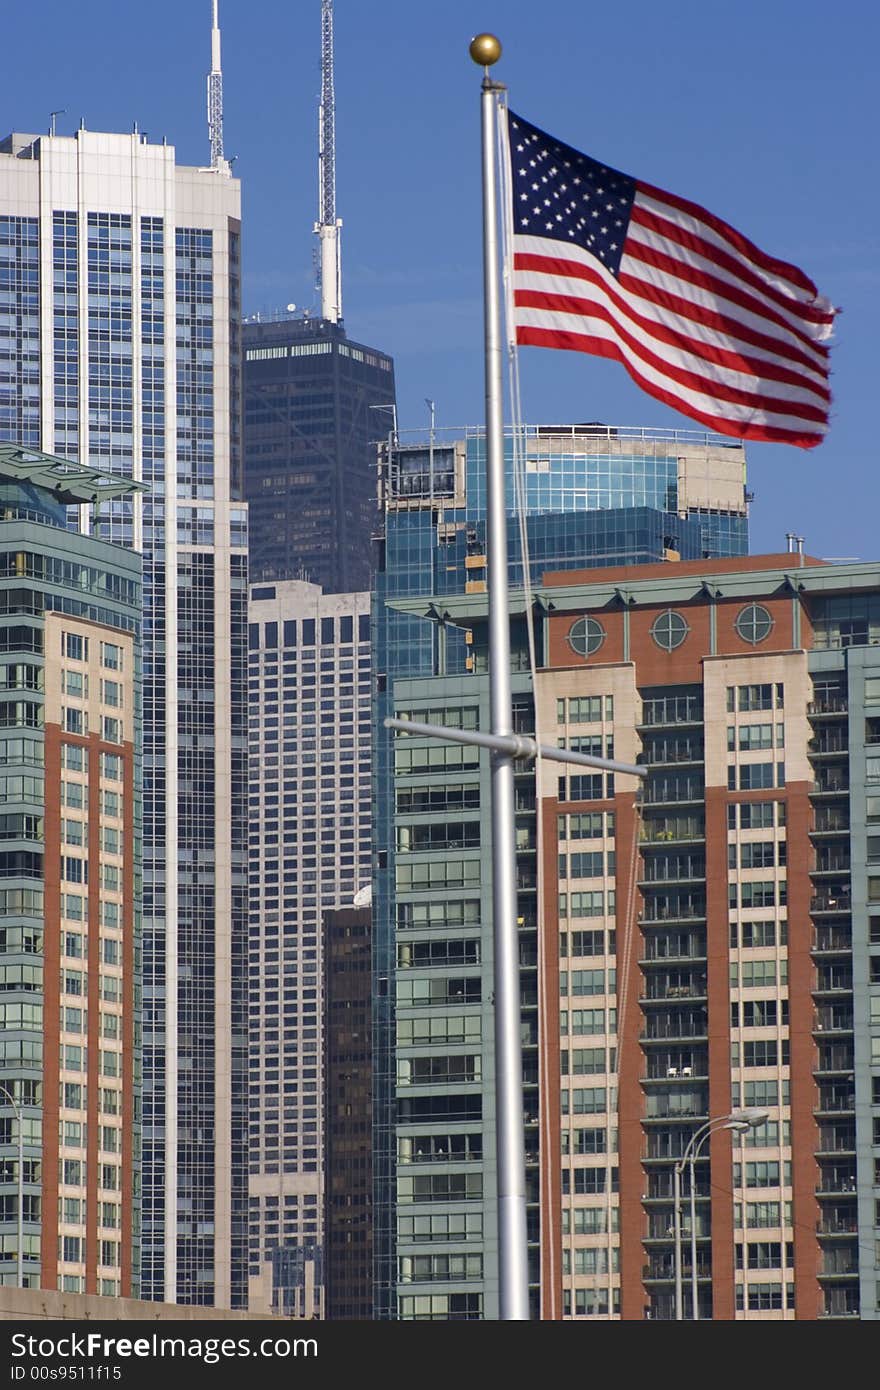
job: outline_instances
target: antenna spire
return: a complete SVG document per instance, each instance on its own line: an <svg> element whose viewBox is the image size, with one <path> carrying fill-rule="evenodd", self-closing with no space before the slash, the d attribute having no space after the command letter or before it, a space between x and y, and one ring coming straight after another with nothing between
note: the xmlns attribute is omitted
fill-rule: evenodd
<svg viewBox="0 0 880 1390"><path fill-rule="evenodd" d="M207 79L207 111L210 147L210 167L220 172L229 173L229 166L224 157L223 142L223 84L221 62L221 41L218 14L218 0L212 0L211 70Z"/></svg>
<svg viewBox="0 0 880 1390"><path fill-rule="evenodd" d="M322 0L321 15L321 97L319 111L319 220L314 224L320 247L319 278L322 318L338 323L342 319L340 230L342 223L336 216L335 177L335 99L333 61L333 0Z"/></svg>

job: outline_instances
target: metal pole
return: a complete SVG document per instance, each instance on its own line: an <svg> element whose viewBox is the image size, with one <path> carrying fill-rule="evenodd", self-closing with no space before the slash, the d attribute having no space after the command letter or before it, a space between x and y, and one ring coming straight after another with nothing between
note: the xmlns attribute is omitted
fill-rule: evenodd
<svg viewBox="0 0 880 1390"><path fill-rule="evenodd" d="M696 1176L695 1163L700 1144L693 1149L690 1158L690 1213L691 1229L690 1233L691 1261L692 1320L699 1320L698 1297L697 1242L696 1217L696 1195L695 1182Z"/></svg>
<svg viewBox="0 0 880 1390"><path fill-rule="evenodd" d="M675 1320L683 1320L682 1259L681 1204L681 1173L680 1162L676 1162L673 1172L674 1187L674 1255L675 1299Z"/></svg>
<svg viewBox="0 0 880 1390"><path fill-rule="evenodd" d="M383 722L384 727L417 736L434 737L467 745L485 747L497 753L505 754L514 759L533 760L540 756L545 759L644 778L647 771L646 767L547 745L538 744L536 740L526 735L485 733L473 730L461 730L405 718L388 716Z"/></svg>
<svg viewBox="0 0 880 1390"><path fill-rule="evenodd" d="M495 1060L500 1320L525 1320L529 1318L519 959L517 917L513 759L510 753L496 752L491 755L495 1009ZM481 103L482 111L483 231L487 495L487 551L491 733L507 737L513 733L512 713L502 391L502 342L500 312L500 274L497 226L495 105L498 86L489 77L489 67L500 57L501 45L492 35L480 35L470 43L470 56L484 68Z"/></svg>

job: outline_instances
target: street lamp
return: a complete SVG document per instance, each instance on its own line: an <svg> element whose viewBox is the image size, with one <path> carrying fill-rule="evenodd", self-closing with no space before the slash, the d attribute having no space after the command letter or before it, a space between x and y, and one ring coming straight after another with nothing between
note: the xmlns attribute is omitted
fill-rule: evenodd
<svg viewBox="0 0 880 1390"><path fill-rule="evenodd" d="M770 1114L766 1110L749 1107L733 1111L727 1115L711 1118L693 1133L681 1157L675 1164L674 1171L675 1316L675 1320L683 1320L681 1197L681 1178L685 1165L689 1165L692 1308L692 1320L699 1320L698 1295L695 1164L704 1143L716 1130L727 1129L742 1134L765 1123Z"/></svg>
<svg viewBox="0 0 880 1390"><path fill-rule="evenodd" d="M23 1154L23 1115L11 1092L4 1085L0 1084L0 1094L6 1097L16 1116L18 1125L18 1198L17 1283L19 1288L24 1288L23 1245L23 1203L24 1199Z"/></svg>

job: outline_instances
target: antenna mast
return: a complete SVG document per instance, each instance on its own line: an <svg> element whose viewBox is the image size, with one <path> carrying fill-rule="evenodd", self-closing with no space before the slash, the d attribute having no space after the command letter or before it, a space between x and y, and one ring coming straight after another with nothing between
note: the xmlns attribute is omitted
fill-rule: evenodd
<svg viewBox="0 0 880 1390"><path fill-rule="evenodd" d="M322 0L321 17L321 98L319 110L319 219L314 229L319 238L320 255L319 278L322 318L335 323L342 318L340 230L342 223L336 216L335 179L335 102L333 60L333 0Z"/></svg>
<svg viewBox="0 0 880 1390"><path fill-rule="evenodd" d="M211 43L212 57L211 70L207 79L207 111L210 146L210 167L218 172L229 173L229 165L224 157L223 142L223 84L221 62L221 41L218 17L218 0L212 0L212 28Z"/></svg>

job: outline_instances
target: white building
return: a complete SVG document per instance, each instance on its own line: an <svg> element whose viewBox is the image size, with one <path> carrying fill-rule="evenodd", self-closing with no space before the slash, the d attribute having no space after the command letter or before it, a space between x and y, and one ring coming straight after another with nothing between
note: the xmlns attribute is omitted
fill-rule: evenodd
<svg viewBox="0 0 880 1390"><path fill-rule="evenodd" d="M84 507L82 527L144 553L143 1247L141 1293L145 1298L237 1307L245 1300L245 841L244 628L246 620L246 514L240 496L239 186L224 166L213 170L177 167L173 146L149 144L144 136L79 132L74 137L12 135L0 144L0 438L144 481L149 491L106 503L97 522Z"/></svg>
<svg viewBox="0 0 880 1390"><path fill-rule="evenodd" d="M370 593L324 595L320 587L296 580L251 586L249 639L250 789L250 1310L319 1317L323 1310L323 1150L322 927L326 911L351 906L358 890L370 882Z"/></svg>

